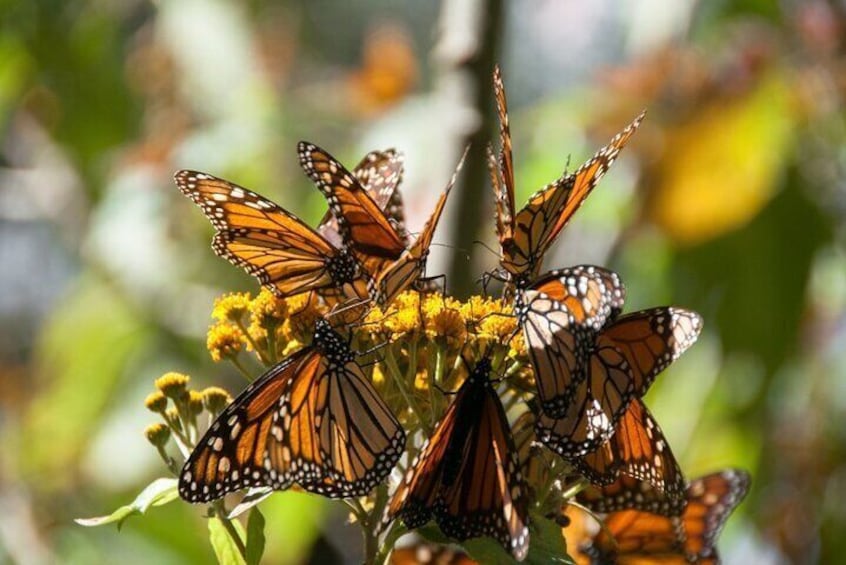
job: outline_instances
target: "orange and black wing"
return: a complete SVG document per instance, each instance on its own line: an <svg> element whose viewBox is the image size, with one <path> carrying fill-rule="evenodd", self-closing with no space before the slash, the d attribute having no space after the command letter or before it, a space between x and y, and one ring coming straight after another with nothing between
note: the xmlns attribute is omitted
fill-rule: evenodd
<svg viewBox="0 0 846 565"><path fill-rule="evenodd" d="M535 277L540 269L544 254L608 169L638 127L643 118L643 113L575 172L564 176L535 193L521 210L514 216L511 239L501 241L503 249L502 266L513 275Z"/></svg>
<svg viewBox="0 0 846 565"><path fill-rule="evenodd" d="M594 452L572 461L577 470L590 480L593 485L580 493L578 498L581 503L597 512L610 512L632 508L670 516L680 514L685 504L685 479L668 443L657 423L643 403L637 398L630 402L625 414L617 425L613 437Z"/></svg>
<svg viewBox="0 0 846 565"><path fill-rule="evenodd" d="M585 371L586 376L575 382L574 393L563 417L555 418L542 411L538 416L536 427L538 440L567 460L583 456L596 450L614 434L614 423L621 418L628 404L635 396L628 363L616 349L607 346L598 348L588 355Z"/></svg>
<svg viewBox="0 0 846 565"><path fill-rule="evenodd" d="M488 166L494 192L496 207L496 221L497 233L501 243L510 241L513 236L513 225L515 209L514 196L515 189L513 168L512 145L507 107L506 94L500 70L496 65L493 76L494 92L500 128L500 149L498 157L494 156L492 150L488 149ZM506 252L503 246L503 255Z"/></svg>
<svg viewBox="0 0 846 565"><path fill-rule="evenodd" d="M387 514L388 520L398 515L409 528L420 527L434 516L444 534L460 541L479 536L492 536L519 561L525 557L529 544L527 499L522 481L516 449L502 404L488 379L490 363L483 359L476 367L459 390L455 398L392 499Z"/></svg>
<svg viewBox="0 0 846 565"><path fill-rule="evenodd" d="M545 414L539 415L537 427L539 440L565 458L581 457L598 449L614 432L614 428L622 417L632 399L642 397L658 374L695 342L701 329L701 317L696 313L672 307L642 311L622 316L607 326L595 336L585 368L586 377L575 380L575 392L564 416L558 418Z"/></svg>
<svg viewBox="0 0 846 565"><path fill-rule="evenodd" d="M584 382L588 369L587 361L594 335L618 315L623 305L625 290L617 274L595 266L579 266L550 272L542 277L526 290L518 290L515 305L515 312L528 347L529 356L534 372L541 407L549 416L563 417L576 400L577 387Z"/></svg>
<svg viewBox="0 0 846 565"><path fill-rule="evenodd" d="M288 462L280 462L275 468L267 469L265 463L270 429L277 414L284 391L295 376L309 369L319 358L319 354L310 347L296 352L272 368L243 391L216 419L197 445L185 463L180 476L178 490L182 498L193 503L207 502L243 488L255 486L273 486L279 490L291 485L287 475Z"/></svg>
<svg viewBox="0 0 846 565"><path fill-rule="evenodd" d="M213 241L213 249L219 255L245 270L278 296L283 297L316 290L322 294L335 294L342 290L347 293L346 285L354 283L360 276L360 271L353 256L333 246L303 222L274 203L247 189L208 174L183 169L175 174L175 181L180 190L200 207L217 231Z"/></svg>
<svg viewBox="0 0 846 565"><path fill-rule="evenodd" d="M365 495L386 478L405 448L405 432L349 352L343 339L326 325L315 332L315 345L323 354L312 359L308 367L288 382L272 424L268 444L268 468L273 469L288 468L286 480L295 482L306 490L332 498L345 498Z"/></svg>
<svg viewBox="0 0 846 565"><path fill-rule="evenodd" d="M702 317L694 312L674 307L659 307L622 316L602 332L597 339L597 348L611 347L618 351L625 359L631 370L633 386L639 396L643 395L659 373L672 363L696 341L702 328Z"/></svg>
<svg viewBox="0 0 846 565"><path fill-rule="evenodd" d="M382 306L390 304L396 296L408 288L423 276L432 240L450 192L456 181L458 174L462 167L467 152L466 150L447 186L436 204L435 208L414 243L399 256L396 260L385 265L374 281L370 294L376 304Z"/></svg>
<svg viewBox="0 0 846 565"><path fill-rule="evenodd" d="M372 151L365 156L351 173L379 208L383 210L402 239L404 244L408 245L408 235L406 231L404 209L402 198L399 188L403 174L404 158L402 154L393 149L382 151ZM327 211L317 228L319 233L336 247L343 247L343 241L338 231L338 224L332 211Z"/></svg>
<svg viewBox="0 0 846 565"><path fill-rule="evenodd" d="M744 497L749 487L749 476L745 471L729 469L696 479L689 484L686 490L686 507L681 517L670 517L639 510L627 510L611 513L606 517L605 526L590 543L582 547L581 551L592 558L594 563L612 562L631 565L643 563L686 563L711 564L720 563L716 547L717 538L728 517Z"/></svg>
<svg viewBox="0 0 846 565"><path fill-rule="evenodd" d="M330 211L337 221L337 230L346 246L353 249L369 274L374 275L379 272L385 262L396 260L405 250L405 246L400 235L382 210L352 173L324 150L310 143L300 142L298 146L298 154L301 165L306 173L318 187L328 201Z"/></svg>

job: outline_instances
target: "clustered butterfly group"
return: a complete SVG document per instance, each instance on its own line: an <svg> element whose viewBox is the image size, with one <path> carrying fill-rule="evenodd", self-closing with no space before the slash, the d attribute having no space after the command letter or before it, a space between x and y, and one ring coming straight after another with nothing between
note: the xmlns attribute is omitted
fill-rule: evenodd
<svg viewBox="0 0 846 565"><path fill-rule="evenodd" d="M643 558L716 563L716 538L726 519L748 490L749 474L731 468L687 483L667 441L641 399L657 376L695 342L703 324L699 314L677 307L660 307L622 315L626 291L617 273L597 266L578 266L542 273L544 254L641 124L643 113L582 166L536 192L519 212L515 208L511 141L505 93L499 68L493 80L500 127L498 155L489 147L488 161L496 204L496 227L501 251L498 268L486 276L503 282L502 311L488 314L517 320L512 337L527 360L524 372L536 387L534 394L519 388L504 408L501 393L518 371L505 343L459 348L454 371L465 377L450 402L434 427L405 433L406 414L395 415L374 386L375 370L362 363L352 343L374 310L385 314L409 290L445 303L452 299L426 285L425 264L432 237L454 181L454 175L419 235L413 239L405 228L401 196L402 156L393 150L372 152L351 172L318 146L303 142L297 147L301 165L329 202L329 212L316 230L260 195L209 174L181 170L175 177L179 189L200 206L215 228L213 250L252 275L281 300L306 293L329 310L314 323L312 342L285 356L223 409L189 456L179 476L179 495L191 503L209 502L237 490L258 486L278 490L295 487L331 498L362 498L393 477L398 484L384 506L379 526L383 532L400 520L409 531L435 520L444 536L459 541L482 536L492 537L518 561L525 559L530 545L530 509L536 513L541 488L561 494L551 512L545 507L542 515L571 525L565 528L572 553L596 563ZM575 528L577 506L604 515L602 528L591 531Z"/></svg>

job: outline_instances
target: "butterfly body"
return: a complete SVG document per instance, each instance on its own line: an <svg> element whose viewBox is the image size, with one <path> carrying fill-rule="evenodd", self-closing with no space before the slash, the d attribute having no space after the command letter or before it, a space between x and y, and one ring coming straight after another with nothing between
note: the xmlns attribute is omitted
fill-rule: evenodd
<svg viewBox="0 0 846 565"><path fill-rule="evenodd" d="M518 560L523 560L528 549L527 501L513 441L503 407L489 379L490 361L482 358L456 393L455 398L428 441L423 446L391 501L386 516L388 520L399 516L408 528L420 527L434 517L444 534L459 541L485 535L493 537Z"/></svg>

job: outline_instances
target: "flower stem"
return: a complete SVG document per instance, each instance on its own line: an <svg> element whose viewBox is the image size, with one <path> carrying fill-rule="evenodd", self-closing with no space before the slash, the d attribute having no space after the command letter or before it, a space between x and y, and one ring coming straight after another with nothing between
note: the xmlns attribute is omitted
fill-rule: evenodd
<svg viewBox="0 0 846 565"><path fill-rule="evenodd" d="M228 358L241 374L246 378L248 382L252 382L254 379L250 373L246 369L243 365L237 358L233 356Z"/></svg>
<svg viewBox="0 0 846 565"><path fill-rule="evenodd" d="M253 338L244 324L241 320L237 320L236 323L238 327L242 332L249 343L253 348L256 352L260 359L262 363L269 367L270 363L264 351L260 348L258 344Z"/></svg>
<svg viewBox="0 0 846 565"><path fill-rule="evenodd" d="M421 425L426 435L430 435L431 430L427 422L422 416L422 414L413 397L412 393L408 391L405 385L404 378L400 370L393 352L392 347L388 346L385 357L386 367L394 380L404 399L413 413L414 413Z"/></svg>

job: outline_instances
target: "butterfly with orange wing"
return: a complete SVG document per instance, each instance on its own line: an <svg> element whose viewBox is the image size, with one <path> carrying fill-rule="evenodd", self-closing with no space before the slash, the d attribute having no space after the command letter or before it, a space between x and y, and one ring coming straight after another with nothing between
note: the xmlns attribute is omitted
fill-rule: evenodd
<svg viewBox="0 0 846 565"><path fill-rule="evenodd" d="M632 509L609 513L606 517L603 528L589 540L572 540L568 537L568 546L575 548L593 564L600 565L608 564L633 565L649 563L682 564L716 564L720 562L716 546L717 538L729 516L745 497L751 481L748 472L736 469L728 469L691 480L685 491L686 506L680 516L667 516L640 509Z"/></svg>
<svg viewBox="0 0 846 565"><path fill-rule="evenodd" d="M342 238L351 242L352 248L370 276L369 296L379 306L387 305L404 290L419 280L423 276L431 242L450 191L463 164L463 156L450 181L436 204L435 209L416 240L409 245L397 228L353 175L338 161L327 152L314 144L300 141L298 149L301 166L326 197Z"/></svg>
<svg viewBox="0 0 846 565"><path fill-rule="evenodd" d="M431 436L422 448L390 502L386 515L386 522L399 517L409 529L420 527L433 517L445 535L460 541L479 536L492 536L519 561L525 558L529 545L528 518L528 503L518 464L517 453L502 403L489 378L491 363L489 357L483 357L472 369Z"/></svg>
<svg viewBox="0 0 846 565"><path fill-rule="evenodd" d="M565 326L550 333L539 335L539 346L548 355L566 349L575 339L577 348L588 355L567 357L575 361L573 365L564 365L564 372L554 376L568 379L572 392L563 417L556 418L543 411L538 416L536 429L538 440L567 460L582 457L596 450L611 437L617 424L623 416L632 400L643 396L658 374L674 361L696 341L702 326L702 319L697 313L675 307L660 307L624 315L612 320L608 320L600 331L585 332L582 325L575 332ZM530 347L534 347L530 334L525 334Z"/></svg>
<svg viewBox="0 0 846 565"><path fill-rule="evenodd" d="M246 487L268 487L281 491L296 483L305 490L333 498L344 498L365 495L386 478L405 448L405 432L360 367L346 340L323 319L318 319L311 345L297 351L273 367L243 391L216 419L186 461L179 479L179 495L191 503L207 502Z"/></svg>
<svg viewBox="0 0 846 565"><path fill-rule="evenodd" d="M228 181L200 172L183 170L175 173L175 181L179 189L202 209L216 230L212 245L214 252L257 278L261 284L282 298L309 291L315 291L327 298L354 298L366 295L368 279L355 257L349 242L339 233L331 218L326 218L316 231L270 200ZM355 176L383 207L388 207L397 219L399 231L403 232L401 202L397 188L402 172L402 157L392 150L369 153L354 171Z"/></svg>
<svg viewBox="0 0 846 565"><path fill-rule="evenodd" d="M525 287L539 274L545 253L617 157L641 123L645 113L640 114L635 120L573 173L565 175L536 192L519 212L515 212L515 188L510 128L505 90L500 69L496 67L493 74L494 91L500 125L500 150L497 158L489 149L489 170L495 194L497 231L501 249L500 265L509 279Z"/></svg>
<svg viewBox="0 0 846 565"><path fill-rule="evenodd" d="M607 512L635 508L669 516L678 515L685 507L685 479L668 443L659 426L640 399L634 399L629 404L625 413L615 428L614 435L598 449L581 457L571 458L571 464L593 484L580 492L577 498L580 503L596 512Z"/></svg>

